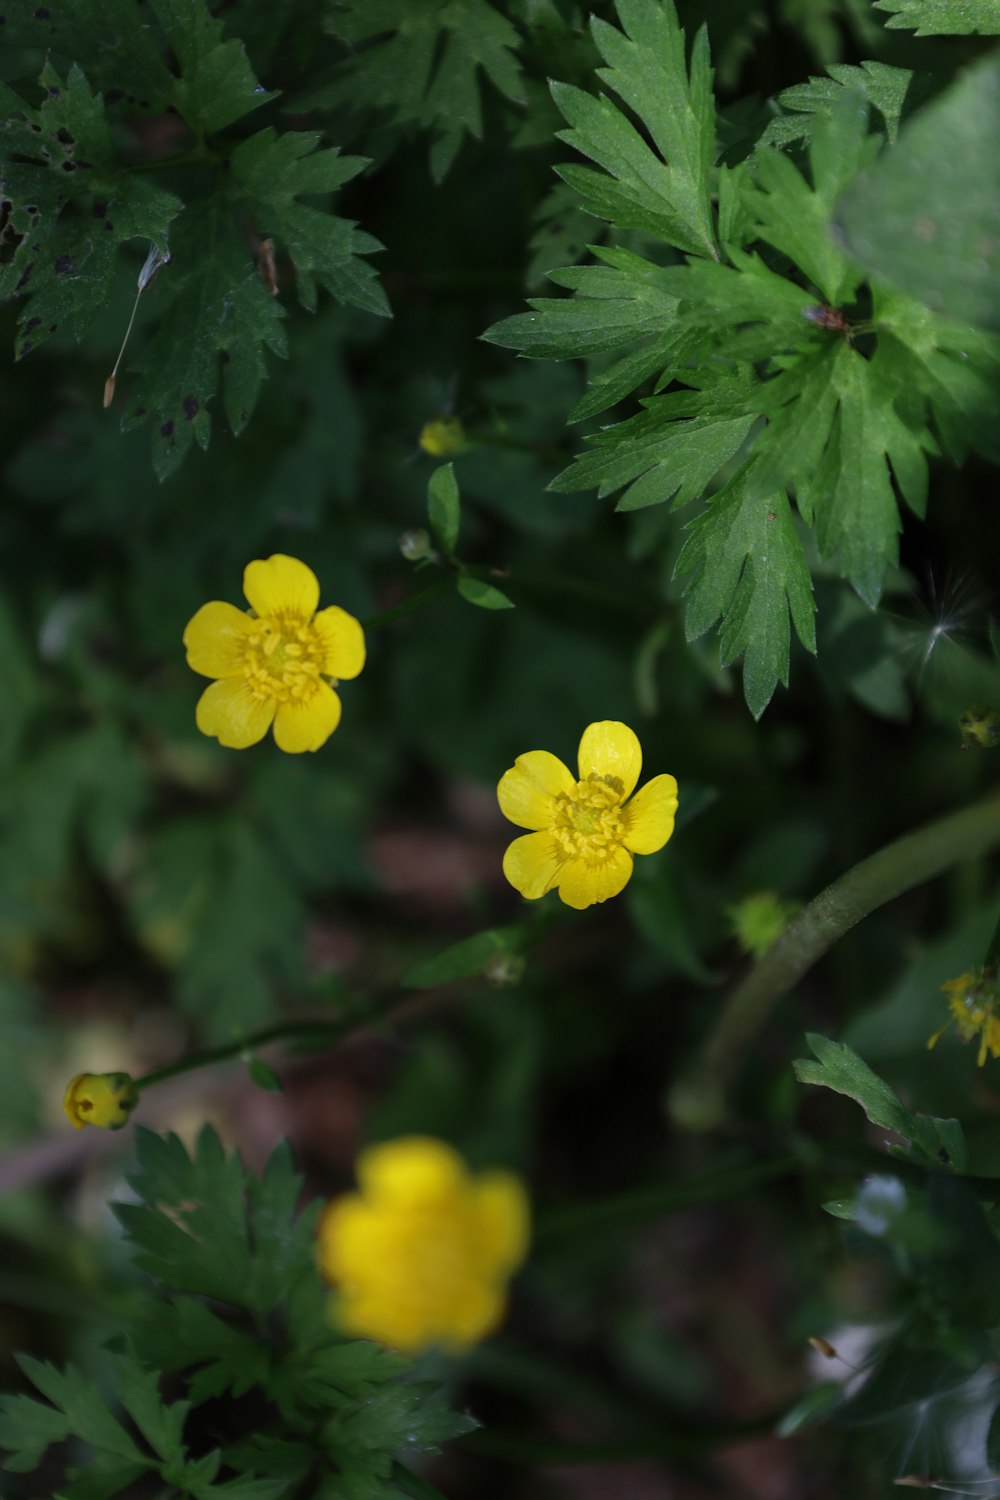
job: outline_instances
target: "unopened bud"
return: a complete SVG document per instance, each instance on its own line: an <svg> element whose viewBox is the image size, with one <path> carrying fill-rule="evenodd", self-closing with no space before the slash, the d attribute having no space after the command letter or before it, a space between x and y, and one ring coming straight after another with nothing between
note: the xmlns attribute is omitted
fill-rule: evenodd
<svg viewBox="0 0 1000 1500"><path fill-rule="evenodd" d="M489 984L498 988L512 988L517 986L523 978L526 967L525 959L519 954L511 952L498 952L491 956L484 969L484 976Z"/></svg>
<svg viewBox="0 0 1000 1500"><path fill-rule="evenodd" d="M399 548L403 557L410 561L419 561L432 556L433 550L428 532L423 527L403 532L399 539Z"/></svg>
<svg viewBox="0 0 1000 1500"><path fill-rule="evenodd" d="M452 456L462 451L468 446L463 424L456 416L442 416L425 424L418 439L420 448L430 456L440 458Z"/></svg>
<svg viewBox="0 0 1000 1500"><path fill-rule="evenodd" d="M742 950L758 959L773 946L800 908L799 903L785 900L772 890L752 894L726 910L732 929Z"/></svg>
<svg viewBox="0 0 1000 1500"><path fill-rule="evenodd" d="M124 1126L139 1100L139 1094L133 1079L125 1072L98 1074L82 1073L73 1078L67 1088L63 1103L65 1113L76 1130L88 1125L117 1130Z"/></svg>

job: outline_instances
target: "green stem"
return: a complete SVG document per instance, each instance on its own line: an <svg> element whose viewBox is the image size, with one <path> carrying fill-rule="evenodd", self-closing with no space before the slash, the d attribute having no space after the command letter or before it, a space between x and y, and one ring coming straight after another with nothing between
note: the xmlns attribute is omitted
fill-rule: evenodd
<svg viewBox="0 0 1000 1500"><path fill-rule="evenodd" d="M455 576L449 575L438 580L434 583L395 606L365 619L360 622L364 630L369 630L390 622L420 608L453 589L455 585Z"/></svg>
<svg viewBox="0 0 1000 1500"><path fill-rule="evenodd" d="M278 1023L228 1043L189 1054L176 1062L154 1070L134 1080L136 1088L140 1091L174 1077L228 1060L272 1042L308 1038L327 1041L332 1047L358 1026L359 1020L356 1016L332 1022L317 1020Z"/></svg>
<svg viewBox="0 0 1000 1500"><path fill-rule="evenodd" d="M692 1074L680 1081L670 1092L669 1108L676 1123L690 1130L708 1130L724 1122L727 1111L727 1092L751 1042L776 1005L844 934L873 910L918 885L932 879L960 861L978 857L1000 845L1000 796L995 795L905 836L854 866L813 900L791 923L782 936L733 992L717 1020Z"/></svg>

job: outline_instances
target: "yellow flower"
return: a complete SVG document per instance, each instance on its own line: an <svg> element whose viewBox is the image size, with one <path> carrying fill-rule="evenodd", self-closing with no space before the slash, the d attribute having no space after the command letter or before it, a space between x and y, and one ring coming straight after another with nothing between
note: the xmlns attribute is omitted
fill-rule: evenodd
<svg viewBox="0 0 1000 1500"><path fill-rule="evenodd" d="M459 418L452 416L442 416L425 424L419 436L419 445L422 450L433 457L447 457L461 452L468 446L462 422Z"/></svg>
<svg viewBox="0 0 1000 1500"><path fill-rule="evenodd" d="M954 1022L963 1041L967 1042L980 1035L977 1063L982 1068L988 1055L994 1058L1000 1057L1000 1017L996 1014L1000 1006L1000 990L995 967L969 970L941 986L942 991L950 996L948 1003L952 1018L929 1039L927 1048L933 1048L940 1037Z"/></svg>
<svg viewBox="0 0 1000 1500"><path fill-rule="evenodd" d="M360 1191L331 1202L319 1225L319 1255L322 1272L338 1288L337 1321L346 1333L378 1341L410 1355L436 1344L457 1353L488 1336L501 1321L506 1305L506 1282L526 1255L530 1209L520 1180L500 1170L472 1177L458 1154L448 1145L427 1137L407 1137L366 1150L356 1163Z"/></svg>
<svg viewBox="0 0 1000 1500"><path fill-rule="evenodd" d="M677 804L677 783L672 775L658 774L628 802L641 773L642 751L636 734L622 722L604 721L591 724L583 733L578 752L579 779L575 779L560 759L545 750L523 753L501 779L497 789L501 811L512 823L533 831L509 844L502 866L507 880L527 899L537 899L556 887L563 902L579 910L619 894L631 877L634 854L653 854L662 848L672 835Z"/></svg>
<svg viewBox="0 0 1000 1500"><path fill-rule="evenodd" d="M63 1102L64 1111L75 1128L82 1129L86 1124L115 1130L123 1127L138 1102L139 1094L131 1077L124 1071L97 1075L86 1073L77 1074L68 1085Z"/></svg>
<svg viewBox="0 0 1000 1500"><path fill-rule="evenodd" d="M242 587L252 610L244 613L228 603L213 601L201 607L187 625L183 638L189 666L201 675L216 679L202 694L195 713L199 730L229 748L243 749L260 741L273 723L275 741L282 751L297 753L319 749L338 726L342 705L330 682L357 677L365 663L365 643L362 627L354 617L335 605L318 611L319 585L313 570L297 559L277 554L247 564Z"/></svg>

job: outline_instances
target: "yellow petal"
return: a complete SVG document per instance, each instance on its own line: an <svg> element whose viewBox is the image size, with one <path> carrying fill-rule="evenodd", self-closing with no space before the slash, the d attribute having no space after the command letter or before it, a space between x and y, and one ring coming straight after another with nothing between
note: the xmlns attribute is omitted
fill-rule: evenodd
<svg viewBox="0 0 1000 1500"><path fill-rule="evenodd" d="M449 1311L446 1328L442 1328L437 1341L445 1348L456 1353L461 1353L494 1332L502 1320L506 1307L506 1290L501 1286L488 1282L476 1280L468 1282Z"/></svg>
<svg viewBox="0 0 1000 1500"><path fill-rule="evenodd" d="M560 866L559 852L550 834L546 832L536 831L514 840L508 847L503 858L503 873L512 886L525 898L531 900L540 898L555 884Z"/></svg>
<svg viewBox="0 0 1000 1500"><path fill-rule="evenodd" d="M274 737L279 748L288 753L302 753L319 749L336 729L341 717L341 703L337 694L324 682L319 682L308 698L288 701L278 705L274 723Z"/></svg>
<svg viewBox="0 0 1000 1500"><path fill-rule="evenodd" d="M562 793L570 793L575 784L570 772L560 759L547 751L532 751L517 757L514 767L505 772L498 785L498 798L502 814L519 827L540 830L551 827L554 820L553 798Z"/></svg>
<svg viewBox="0 0 1000 1500"><path fill-rule="evenodd" d="M497 1171L483 1174L476 1179L473 1190L475 1215L479 1241L479 1267L483 1274L490 1276L506 1276L525 1259L528 1247L530 1214L527 1196L521 1183L513 1174Z"/></svg>
<svg viewBox="0 0 1000 1500"><path fill-rule="evenodd" d="M364 667L366 656L365 638L361 625L354 617L338 606L331 606L316 614L313 625L322 644L325 654L321 671L326 675L345 680L356 678Z"/></svg>
<svg viewBox="0 0 1000 1500"><path fill-rule="evenodd" d="M638 791L623 811L627 831L624 838L625 847L634 854L653 854L663 847L672 835L678 802L676 779L671 775L661 774L648 782Z"/></svg>
<svg viewBox="0 0 1000 1500"><path fill-rule="evenodd" d="M188 665L196 672L207 677L218 679L236 675L240 672L243 658L243 646L247 635L252 628L252 622L247 615L228 603L213 601L202 606L187 624L183 637Z"/></svg>
<svg viewBox="0 0 1000 1500"><path fill-rule="evenodd" d="M360 1155L355 1169L363 1192L380 1203L391 1202L394 1206L445 1201L460 1192L467 1180L464 1163L456 1151L444 1142L428 1137L412 1136L392 1141L369 1148Z"/></svg>
<svg viewBox="0 0 1000 1500"><path fill-rule="evenodd" d="M245 596L259 617L281 614L310 619L318 607L320 593L318 580L312 570L303 562L283 554L275 554L267 559L250 562L245 569L243 584Z"/></svg>
<svg viewBox="0 0 1000 1500"><path fill-rule="evenodd" d="M382 1259L384 1229L378 1217L360 1195L355 1193L347 1195L330 1203L322 1214L317 1231L317 1241L320 1267L325 1277L333 1282L352 1281Z"/></svg>
<svg viewBox="0 0 1000 1500"><path fill-rule="evenodd" d="M582 781L591 775L615 778L622 783L622 798L630 795L638 781L642 764L642 752L637 736L629 727L619 721L602 721L591 724L584 732L579 747L579 774Z"/></svg>
<svg viewBox="0 0 1000 1500"><path fill-rule="evenodd" d="M631 853L619 846L608 860L594 866L581 859L571 860L564 866L560 875L558 887L560 898L568 905L577 909L583 909L616 896L627 884L632 872L633 864Z"/></svg>
<svg viewBox="0 0 1000 1500"><path fill-rule="evenodd" d="M196 709L196 721L198 729L207 736L216 738L223 747L241 749L259 742L267 732L274 718L275 704L273 700L260 700L253 695L245 682L238 678L227 678L210 684L202 694Z"/></svg>

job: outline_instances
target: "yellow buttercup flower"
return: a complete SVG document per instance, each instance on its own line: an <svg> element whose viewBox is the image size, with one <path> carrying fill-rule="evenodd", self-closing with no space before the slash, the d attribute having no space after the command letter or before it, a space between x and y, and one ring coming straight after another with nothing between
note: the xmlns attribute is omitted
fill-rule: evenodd
<svg viewBox="0 0 1000 1500"><path fill-rule="evenodd" d="M365 641L361 624L337 605L319 610L319 582L306 563L278 553L266 560L251 561L244 570L243 588L252 610L245 612L217 600L202 606L187 625L183 638L189 666L201 675L215 679L202 695L196 709L197 728L227 748L245 749L261 740L273 723L275 742L287 753L314 751L321 747L337 727L341 716L341 702L331 683L357 677L365 663Z"/></svg>
<svg viewBox="0 0 1000 1500"><path fill-rule="evenodd" d="M619 894L631 877L634 854L653 854L671 838L678 801L676 780L672 775L658 774L631 797L641 772L642 754L637 735L622 722L602 721L591 724L583 733L578 752L578 780L557 757L546 751L532 751L520 756L498 783L500 810L514 824L533 831L509 844L502 863L505 876L524 898L534 900L557 888L563 902L579 910Z"/></svg>
<svg viewBox="0 0 1000 1500"><path fill-rule="evenodd" d="M97 1075L86 1073L77 1074L68 1085L63 1102L64 1111L75 1128L81 1129L86 1125L118 1130L125 1125L132 1111L138 1103L139 1095L133 1080L127 1073L117 1072Z"/></svg>
<svg viewBox="0 0 1000 1500"><path fill-rule="evenodd" d="M967 1043L978 1034L980 1038L977 1060L978 1066L983 1067L988 1056L1000 1058L1000 987L995 966L970 970L942 985L942 991L948 995L951 1019L928 1040L928 1048L933 1048L940 1037L954 1023L962 1040Z"/></svg>
<svg viewBox="0 0 1000 1500"><path fill-rule="evenodd" d="M372 1339L410 1355L435 1345L459 1353L489 1335L504 1317L507 1280L527 1254L530 1207L519 1179L501 1170L472 1177L458 1153L441 1141L423 1137L406 1137L364 1151L356 1164L360 1191L331 1202L320 1221L318 1245L321 1270L337 1288L336 1319L348 1334Z"/></svg>

